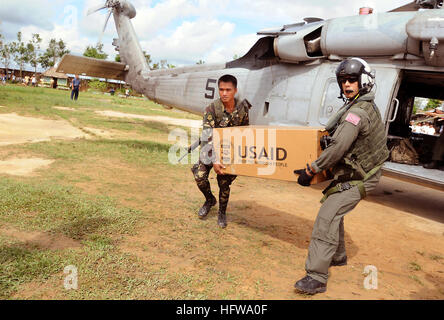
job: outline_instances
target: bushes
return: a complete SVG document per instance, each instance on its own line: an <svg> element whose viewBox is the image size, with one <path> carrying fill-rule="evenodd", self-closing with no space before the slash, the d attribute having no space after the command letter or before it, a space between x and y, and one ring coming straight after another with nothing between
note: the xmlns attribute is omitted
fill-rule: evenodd
<svg viewBox="0 0 444 320"><path fill-rule="evenodd" d="M99 81L100 80L93 80L89 82L89 88L90 88L104 92L107 91L107 83Z"/></svg>

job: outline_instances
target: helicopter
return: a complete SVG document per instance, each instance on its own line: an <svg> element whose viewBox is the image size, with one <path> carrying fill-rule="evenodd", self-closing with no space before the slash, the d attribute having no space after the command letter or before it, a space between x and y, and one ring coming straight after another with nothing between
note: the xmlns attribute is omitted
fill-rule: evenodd
<svg viewBox="0 0 444 320"><path fill-rule="evenodd" d="M113 40L113 45L120 55L122 62L114 62L66 54L58 65L57 72L85 75L108 79L123 80L146 97L168 108L175 108L203 116L205 107L216 98L218 78L227 73L235 76L238 81L238 96L246 99L254 106L250 110L250 124L265 126L305 126L312 127L325 126L329 118L342 107L343 101L338 98L339 91L335 71L339 63L347 57L359 57L365 59L376 73L375 86L375 101L384 120L389 144L408 138L419 148L419 164L409 164L387 161L383 168L383 175L444 191L444 171L423 168L421 164L430 161L432 147L438 137L411 133L409 125L412 120L415 97L444 100L444 10L442 0L417 0L387 12L375 14L371 13L325 20L313 17L304 18L303 21L257 32L260 37L245 55L229 62L188 66L170 69L150 70L131 21L137 15L134 7L128 0L107 0L104 5L89 10L88 15L103 9L108 9L104 30L112 14L119 37Z"/></svg>

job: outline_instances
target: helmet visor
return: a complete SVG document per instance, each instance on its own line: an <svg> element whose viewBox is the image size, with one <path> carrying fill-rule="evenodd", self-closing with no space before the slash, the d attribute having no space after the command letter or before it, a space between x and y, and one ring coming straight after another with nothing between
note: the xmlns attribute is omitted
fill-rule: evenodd
<svg viewBox="0 0 444 320"><path fill-rule="evenodd" d="M348 81L350 83L358 82L359 81L359 77L357 76L343 76L338 78L339 82L342 84L346 83Z"/></svg>

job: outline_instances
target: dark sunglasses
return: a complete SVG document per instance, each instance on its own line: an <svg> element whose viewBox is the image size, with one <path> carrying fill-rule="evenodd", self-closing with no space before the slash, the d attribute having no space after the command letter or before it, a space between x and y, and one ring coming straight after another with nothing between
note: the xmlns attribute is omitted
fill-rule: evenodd
<svg viewBox="0 0 444 320"><path fill-rule="evenodd" d="M343 77L345 78L341 78L340 81L343 84L347 82L348 81L350 83L358 82L358 77Z"/></svg>

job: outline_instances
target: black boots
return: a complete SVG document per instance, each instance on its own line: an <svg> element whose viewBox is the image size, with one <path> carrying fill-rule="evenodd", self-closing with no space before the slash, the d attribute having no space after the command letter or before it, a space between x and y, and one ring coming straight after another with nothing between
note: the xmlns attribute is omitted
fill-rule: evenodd
<svg viewBox="0 0 444 320"><path fill-rule="evenodd" d="M207 199L201 208L199 209L198 216L201 219L205 218L208 214L212 206L216 205L217 201L215 197L211 194L211 197L208 197Z"/></svg>
<svg viewBox="0 0 444 320"><path fill-rule="evenodd" d="M330 266L343 266L347 265L347 256L346 256L341 260L335 261L333 260L331 261Z"/></svg>
<svg viewBox="0 0 444 320"><path fill-rule="evenodd" d="M212 206L213 206L217 203L216 199L211 191L210 185L208 181L208 180L204 181L198 181L197 185L199 189L205 197L206 200L202 207L199 209L198 216L201 219L205 218L208 214Z"/></svg>
<svg viewBox="0 0 444 320"><path fill-rule="evenodd" d="M300 291L306 294L312 294L321 293L326 291L326 284L325 284L310 277L311 276L306 276L300 280L295 283L295 288Z"/></svg>
<svg viewBox="0 0 444 320"><path fill-rule="evenodd" d="M202 206L199 210L198 215L199 219L204 219L208 214L211 208L218 202L212 193L209 184L204 184L198 185L200 190L204 195L206 199L205 203ZM226 214L226 210L228 202L228 197L223 197L227 193L220 192L219 198L219 202L218 223L219 227L224 228L227 226ZM228 195L229 197L229 192Z"/></svg>
<svg viewBox="0 0 444 320"><path fill-rule="evenodd" d="M225 210L219 210L218 217L218 223L219 227L224 228L227 226L226 217L226 215Z"/></svg>
<svg viewBox="0 0 444 320"><path fill-rule="evenodd" d="M208 214L212 206L213 207L217 203L216 199L214 196L208 200L206 200L202 207L200 209L198 213L198 217L203 220ZM222 207L223 208L219 208L218 217L218 222L219 227L224 228L227 226L226 215L226 208Z"/></svg>
<svg viewBox="0 0 444 320"><path fill-rule="evenodd" d="M224 228L227 226L226 214L226 210L228 202L223 199L222 200L220 196L219 203L218 222L219 227Z"/></svg>

